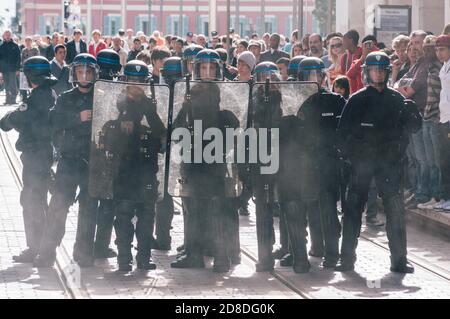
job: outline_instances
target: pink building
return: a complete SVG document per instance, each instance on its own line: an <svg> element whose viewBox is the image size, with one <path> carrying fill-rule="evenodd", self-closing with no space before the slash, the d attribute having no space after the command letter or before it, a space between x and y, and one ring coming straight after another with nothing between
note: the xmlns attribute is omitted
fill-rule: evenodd
<svg viewBox="0 0 450 319"><path fill-rule="evenodd" d="M61 31L61 20L64 10L64 1L73 4L78 1L80 12L80 27L87 35L94 29L100 29L105 34L116 34L118 29L132 28L135 32L140 31L148 32L148 22L150 13L150 30L160 30L165 34L185 35L189 31L196 33L211 34L213 22L209 21L211 7L216 17L215 24L218 32L223 35L227 29L226 8L227 0L72 0L68 1L60 0L17 0L24 35L41 34L49 34L55 31ZM293 28L293 0L267 0L263 1L247 0L231 0L231 27L235 28L236 6L238 4L239 24L239 32L243 37L255 32L277 32L289 35ZM304 17L304 31L309 33L315 30L312 13L315 0L305 0ZM264 25L262 18L264 14Z"/></svg>

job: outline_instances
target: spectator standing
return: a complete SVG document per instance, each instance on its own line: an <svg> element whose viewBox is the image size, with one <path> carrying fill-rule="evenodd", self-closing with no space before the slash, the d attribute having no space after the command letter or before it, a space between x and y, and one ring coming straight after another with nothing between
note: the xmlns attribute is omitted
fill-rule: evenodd
<svg viewBox="0 0 450 319"><path fill-rule="evenodd" d="M414 100L422 116L423 116L427 100L427 84L429 65L428 61L425 59L423 51L423 42L428 33L420 30L414 32L410 35L412 50L417 53L418 57L417 61L404 77L411 79L410 83L396 89L407 98ZM416 166L416 187L414 195L407 203L408 208L416 208L418 204L426 203L430 200L429 179L429 174L426 163L425 146L423 136L423 128L411 136L411 143L413 152L413 156Z"/></svg>
<svg viewBox="0 0 450 319"><path fill-rule="evenodd" d="M67 64L71 64L74 58L79 54L83 53L87 53L87 44L82 39L83 34L81 30L79 29L75 29L73 33L73 40L68 42L66 47L67 49L66 62Z"/></svg>
<svg viewBox="0 0 450 319"><path fill-rule="evenodd" d="M8 29L3 32L3 41L0 47L0 71L3 75L3 77L5 84L6 98L5 105L16 104L17 90L17 79L19 72L21 61L21 53L19 47L13 40L11 31Z"/></svg>
<svg viewBox="0 0 450 319"><path fill-rule="evenodd" d="M130 60L135 60L138 54L143 50L142 48L141 41L139 37L135 37L134 41L133 42L133 46L129 53L128 52L127 62L132 61Z"/></svg>
<svg viewBox="0 0 450 319"><path fill-rule="evenodd" d="M270 49L261 54L260 62L270 61L271 62L276 63L280 58L284 57L289 58L289 54L283 51L279 51L280 38L279 34L275 33L270 36Z"/></svg>
<svg viewBox="0 0 450 319"><path fill-rule="evenodd" d="M343 44L346 51L343 56L341 62L341 71L347 73L354 61L360 58L362 53L362 48L358 46L360 36L356 30L350 30L343 36Z"/></svg>
<svg viewBox="0 0 450 319"><path fill-rule="evenodd" d="M392 42L392 47L395 51L395 56L392 63L392 70L391 83L395 83L395 82L403 77L408 71L410 66L408 57L407 52L408 45L410 41L410 37L403 35L398 35Z"/></svg>
<svg viewBox="0 0 450 319"><path fill-rule="evenodd" d="M329 73L330 85L333 85L334 81L339 75L343 75L343 71L341 69L341 60L344 53L343 42L342 37L335 37L330 39L329 46L329 51L328 60L330 65L329 69Z"/></svg>
<svg viewBox="0 0 450 319"><path fill-rule="evenodd" d="M450 207L450 128L450 35L440 35L436 41L436 53L438 58L443 65L439 75L441 83L441 89L439 105L440 115L439 127L440 131L440 153L441 175L441 198L446 202L435 205L435 209L440 210L447 208L446 212L449 212L448 208Z"/></svg>
<svg viewBox="0 0 450 319"><path fill-rule="evenodd" d="M72 87L69 83L69 68L65 61L67 51L65 45L57 45L55 48L55 52L54 57L50 63L51 71L52 75L57 79L57 83L52 87L58 96L62 93L70 89Z"/></svg>
<svg viewBox="0 0 450 319"><path fill-rule="evenodd" d="M440 184L440 157L439 153L440 149L439 142L439 106L441 87L441 82L439 76L440 71L443 65L437 58L435 50L436 41L437 37L429 35L425 38L423 46L425 60L429 63L427 82L427 99L423 117L423 122L422 126L425 151L426 164L429 172L429 190L431 198L427 203L418 204L418 209L433 209L435 205L439 202L441 197Z"/></svg>
<svg viewBox="0 0 450 319"><path fill-rule="evenodd" d="M352 94L358 91L364 87L362 76L362 66L368 54L375 51L379 50L376 45L377 43L376 38L370 35L363 38L363 43L362 54L360 58L354 61L348 70L346 74L350 81L351 93Z"/></svg>
<svg viewBox="0 0 450 319"><path fill-rule="evenodd" d="M122 41L120 37L118 36L117 36L113 38L113 45L112 49L118 53L120 58L120 63L122 66L122 71L127 61L128 55L122 46Z"/></svg>
<svg viewBox="0 0 450 319"><path fill-rule="evenodd" d="M101 32L98 30L94 30L92 33L92 42L89 44L88 53L95 57L97 56L98 52L100 52L102 50L107 48L106 44L105 43L101 38Z"/></svg>
<svg viewBox="0 0 450 319"><path fill-rule="evenodd" d="M290 56L291 59L296 56L303 55L303 48L301 43L300 42L296 42L298 43L294 43L291 47Z"/></svg>

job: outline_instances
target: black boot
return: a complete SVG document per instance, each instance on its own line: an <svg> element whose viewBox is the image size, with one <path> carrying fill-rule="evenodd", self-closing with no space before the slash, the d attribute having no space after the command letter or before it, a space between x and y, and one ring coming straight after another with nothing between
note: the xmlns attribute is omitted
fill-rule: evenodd
<svg viewBox="0 0 450 319"><path fill-rule="evenodd" d="M12 258L14 262L19 263L33 263L35 256L36 258L37 253L29 248L23 251L18 255L14 255Z"/></svg>
<svg viewBox="0 0 450 319"><path fill-rule="evenodd" d="M295 273L305 273L309 272L311 266L310 265L309 261L307 259L305 260L297 260L293 262L293 269Z"/></svg>
<svg viewBox="0 0 450 319"><path fill-rule="evenodd" d="M205 268L204 259L203 261L203 256L199 255L183 255L175 261L169 265L173 268Z"/></svg>
<svg viewBox="0 0 450 319"><path fill-rule="evenodd" d="M138 269L145 270L153 270L157 268L156 264L153 262L150 256L141 256L139 253L136 257L136 264Z"/></svg>
<svg viewBox="0 0 450 319"><path fill-rule="evenodd" d="M353 271L354 269L355 259L347 259L341 258L334 269L339 272L344 272Z"/></svg>
<svg viewBox="0 0 450 319"><path fill-rule="evenodd" d="M33 262L33 266L39 268L49 268L53 267L56 261L56 253L50 254L51 253L47 254L38 254L35 258Z"/></svg>
<svg viewBox="0 0 450 319"><path fill-rule="evenodd" d="M414 273L414 268L412 264L406 259L406 257L399 258L395 258L391 257L391 265L390 270L391 272L402 273Z"/></svg>
<svg viewBox="0 0 450 319"><path fill-rule="evenodd" d="M288 251L282 247L281 247L276 250L272 252L273 258L279 260L281 260L287 253L288 255Z"/></svg>
<svg viewBox="0 0 450 319"><path fill-rule="evenodd" d="M292 254L289 253L284 256L284 257L280 259L280 266L285 267L289 267L293 266L293 258Z"/></svg>
<svg viewBox="0 0 450 319"><path fill-rule="evenodd" d="M233 265L237 265L241 264L241 255L240 253L235 255L234 255L230 257L231 264Z"/></svg>
<svg viewBox="0 0 450 319"><path fill-rule="evenodd" d="M306 203L302 201L288 201L284 207L284 212L286 215L286 221L287 229L291 245L292 253L286 256L282 266L293 266L295 273L304 273L309 271L310 266L307 253L306 244L306 238L307 234L306 229L307 224L306 211Z"/></svg>
<svg viewBox="0 0 450 319"><path fill-rule="evenodd" d="M274 270L274 260L272 259L268 259L270 260L265 260L259 261L256 265L256 272L269 272Z"/></svg>
<svg viewBox="0 0 450 319"><path fill-rule="evenodd" d="M115 250L109 247L105 249L101 249L95 248L94 251L94 258L97 259L105 259L117 257L117 254Z"/></svg>
<svg viewBox="0 0 450 319"><path fill-rule="evenodd" d="M213 271L217 273L225 273L230 271L231 266L230 259L229 259L225 257L215 257L214 260Z"/></svg>

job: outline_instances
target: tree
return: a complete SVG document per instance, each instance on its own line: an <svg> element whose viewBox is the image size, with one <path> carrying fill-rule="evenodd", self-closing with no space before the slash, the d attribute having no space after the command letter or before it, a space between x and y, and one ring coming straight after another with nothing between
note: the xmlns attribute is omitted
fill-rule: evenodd
<svg viewBox="0 0 450 319"><path fill-rule="evenodd" d="M319 24L320 33L322 34L326 34L327 32L328 9L328 5L329 1L327 0L315 0L315 8L312 13L317 20ZM336 0L332 0L332 29L333 31L336 19Z"/></svg>

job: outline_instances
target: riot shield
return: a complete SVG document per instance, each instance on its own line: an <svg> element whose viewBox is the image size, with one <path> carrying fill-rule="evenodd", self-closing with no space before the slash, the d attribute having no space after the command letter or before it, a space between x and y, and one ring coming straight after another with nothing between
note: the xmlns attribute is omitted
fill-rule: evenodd
<svg viewBox="0 0 450 319"><path fill-rule="evenodd" d="M140 201L149 196L157 196L161 198L164 194L164 182L165 160L164 156L167 127L169 100L169 87L162 85L156 85L103 81L96 81L94 88L94 104L93 109L91 147L89 170L89 192L92 197L104 199L124 199Z"/></svg>
<svg viewBox="0 0 450 319"><path fill-rule="evenodd" d="M311 82L271 82L268 86L264 83L256 83L253 87L252 93L253 107L253 113L258 119L258 111L262 111L260 106L264 100L270 104L274 98L273 97L278 91L280 94L280 100L281 116L297 116L300 107L309 97L318 92L319 88L317 83ZM277 105L277 101L274 101Z"/></svg>
<svg viewBox="0 0 450 319"><path fill-rule="evenodd" d="M259 159L256 165L250 165L251 173L252 177L258 177L258 184L264 184L265 202L276 201L279 199L279 190L277 184L277 180L280 175L280 171L286 166L284 162L287 158L290 162L289 154L285 150L286 133L290 137L297 141L302 141L303 137L294 125L291 131L286 123L296 122L299 115L299 111L304 102L311 96L319 91L317 83L303 82L274 82L268 81L264 83L255 83L252 88L252 94L250 110L251 126L257 129L258 139L258 145L250 147L257 148L258 155L262 152L268 155L277 162L272 161L264 162ZM285 181L289 176L283 176ZM294 169L291 174L296 170Z"/></svg>
<svg viewBox="0 0 450 319"><path fill-rule="evenodd" d="M169 194L176 197L210 198L215 197L238 197L242 190L242 184L239 178L239 157L245 150L245 146L242 140L247 123L247 118L250 90L249 84L245 82L216 82L180 81L175 84L174 92L173 117L173 127L170 162L170 175L168 185Z"/></svg>

